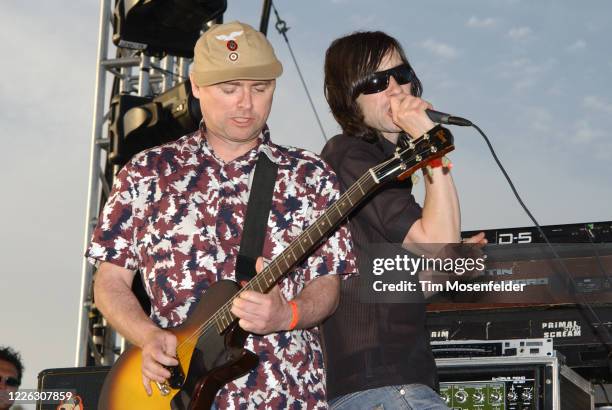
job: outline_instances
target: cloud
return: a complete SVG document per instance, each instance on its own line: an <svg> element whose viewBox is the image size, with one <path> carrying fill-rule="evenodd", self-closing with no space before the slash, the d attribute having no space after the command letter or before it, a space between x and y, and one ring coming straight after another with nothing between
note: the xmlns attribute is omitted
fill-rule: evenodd
<svg viewBox="0 0 612 410"><path fill-rule="evenodd" d="M528 58L525 57L521 58L516 58L509 61L503 61L495 65L495 75L502 79L512 82L513 90L517 92L528 90L537 84L544 74L552 70L558 63L557 59L552 58L539 62L535 62Z"/></svg>
<svg viewBox="0 0 612 410"><path fill-rule="evenodd" d="M552 129L553 119L552 115L548 109L541 107L531 107L526 114L530 128L537 134L545 134L549 133Z"/></svg>
<svg viewBox="0 0 612 410"><path fill-rule="evenodd" d="M595 110L610 114L612 114L612 104L604 100L600 97L592 95L584 97L583 102L583 106L586 108Z"/></svg>
<svg viewBox="0 0 612 410"><path fill-rule="evenodd" d="M471 16L469 20L465 23L467 27L476 28L489 28L494 27L498 24L497 23L496 19L490 17L482 19L480 19L475 16Z"/></svg>
<svg viewBox="0 0 612 410"><path fill-rule="evenodd" d="M459 53L457 49L449 45L432 39L428 39L421 44L421 48L422 47L433 54L439 57L447 59L452 59L457 57Z"/></svg>
<svg viewBox="0 0 612 410"><path fill-rule="evenodd" d="M600 129L593 128L589 122L585 120L580 120L574 125L575 133L571 140L575 143L587 143L592 142L606 136L608 134Z"/></svg>
<svg viewBox="0 0 612 410"><path fill-rule="evenodd" d="M587 44L584 40L580 39L578 40L566 48L570 52L574 52L579 51L585 48L586 48Z"/></svg>
<svg viewBox="0 0 612 410"><path fill-rule="evenodd" d="M511 28L507 34L507 36L514 40L518 40L523 39L531 35L532 31L532 29L526 26L522 26L524 27L515 27Z"/></svg>

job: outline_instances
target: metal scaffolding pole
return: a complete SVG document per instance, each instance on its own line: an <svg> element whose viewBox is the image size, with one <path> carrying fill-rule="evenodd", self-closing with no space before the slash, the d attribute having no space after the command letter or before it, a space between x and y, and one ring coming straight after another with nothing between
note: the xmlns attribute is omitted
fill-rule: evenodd
<svg viewBox="0 0 612 410"><path fill-rule="evenodd" d="M88 197L88 204L86 212L84 250L88 244L97 219L99 208L99 188L100 144L104 120L105 89L106 81L106 70L102 64L106 58L108 50L108 42L110 23L110 0L100 0L100 7L98 57L98 62L96 70L96 87L94 97L94 110L91 140ZM91 287L93 275L93 266L83 259L81 285L81 292L79 302L78 335L75 362L75 366L84 366L87 360L87 346L89 339L89 322L88 318L91 308L92 297L91 292Z"/></svg>
<svg viewBox="0 0 612 410"><path fill-rule="evenodd" d="M94 99L94 111L92 124L88 191L83 250L88 247L102 205L107 198L114 177L121 167L109 160L112 143L109 128L111 102L116 93L120 93L141 96L154 96L171 88L187 78L191 60L169 55L163 58L152 58L139 51L117 48L112 44L110 35L113 6L111 0L100 0L99 38ZM95 308L93 290L94 267L84 259L82 266L81 289L79 304L78 330L75 362L75 366L96 365L108 365L113 363L118 352L124 350L126 343L111 327ZM106 82L109 74L118 79L118 83L109 88ZM109 52L114 53L113 57L109 57Z"/></svg>

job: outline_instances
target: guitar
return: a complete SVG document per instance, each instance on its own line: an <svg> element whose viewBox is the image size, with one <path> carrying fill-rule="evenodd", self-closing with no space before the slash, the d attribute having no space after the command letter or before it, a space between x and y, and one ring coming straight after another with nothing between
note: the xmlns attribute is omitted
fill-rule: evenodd
<svg viewBox="0 0 612 410"><path fill-rule="evenodd" d="M132 346L121 355L106 378L101 392L98 409L105 410L148 409L156 410L183 409L193 410L210 408L219 389L225 384L249 372L258 365L258 356L243 347L248 334L238 326L238 320L230 311L233 299L244 290L252 290L263 293L268 292L279 279L316 249L350 213L360 203L380 185L394 179L403 180L433 159L439 158L454 149L453 138L449 131L437 126L427 134L413 141L402 133L393 157L370 169L348 188L344 194L278 256L243 287L230 280L222 280L209 287L187 320L180 326L169 330L178 338L177 352L178 366L170 367L171 376L165 383L158 383L151 397L147 395L142 384L140 348Z"/></svg>

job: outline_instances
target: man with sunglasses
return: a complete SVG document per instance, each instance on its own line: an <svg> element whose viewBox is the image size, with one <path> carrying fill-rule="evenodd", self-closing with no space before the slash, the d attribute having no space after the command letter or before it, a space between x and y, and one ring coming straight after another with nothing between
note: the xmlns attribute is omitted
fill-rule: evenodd
<svg viewBox="0 0 612 410"><path fill-rule="evenodd" d="M6 410L10 408L12 404L9 394L11 392L16 392L21 383L23 372L23 365L19 354L9 347L2 347L0 350L0 410Z"/></svg>
<svg viewBox="0 0 612 410"><path fill-rule="evenodd" d="M457 195L451 174L441 161L431 164L431 175L425 176L425 199L423 208L413 199L411 180L389 183L378 190L353 214L349 224L358 259L360 275L342 282L339 308L325 323L323 331L328 372L327 381L328 401L333 409L448 409L435 390L437 383L436 369L425 326L425 305L423 296L420 292L408 303L384 303L388 299L364 301L363 285L371 278L375 245L387 243L413 247L422 244L459 242L460 236L460 215ZM393 155L400 133L405 132L412 138L418 138L433 129L435 125L424 112L432 105L420 98L422 87L397 40L381 32L357 32L334 41L327 50L325 62L325 95L334 116L342 128L342 134L331 139L323 149L322 156L336 172L344 190L371 168ZM484 241L484 235L480 234L468 241L476 243Z"/></svg>

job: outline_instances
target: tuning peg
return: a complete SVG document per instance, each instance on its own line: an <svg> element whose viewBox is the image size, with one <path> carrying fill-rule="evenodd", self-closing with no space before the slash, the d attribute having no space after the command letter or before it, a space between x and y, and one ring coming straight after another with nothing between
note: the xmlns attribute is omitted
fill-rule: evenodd
<svg viewBox="0 0 612 410"><path fill-rule="evenodd" d="M411 181L413 186L417 184L418 184L420 178L419 177L416 173L413 173L411 176Z"/></svg>
<svg viewBox="0 0 612 410"><path fill-rule="evenodd" d="M425 168L427 174L431 179L433 176L433 168L431 166L427 165Z"/></svg>

